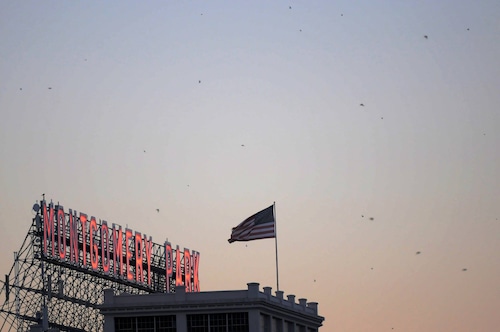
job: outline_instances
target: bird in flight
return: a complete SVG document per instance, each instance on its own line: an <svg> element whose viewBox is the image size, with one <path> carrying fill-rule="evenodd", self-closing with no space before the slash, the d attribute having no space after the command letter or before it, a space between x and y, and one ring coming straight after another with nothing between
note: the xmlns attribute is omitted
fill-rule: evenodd
<svg viewBox="0 0 500 332"><path fill-rule="evenodd" d="M427 39L428 39L428 35L424 35L424 38Z"/></svg>
<svg viewBox="0 0 500 332"><path fill-rule="evenodd" d="M467 271L467 268L463 268L462 271Z"/></svg>
<svg viewBox="0 0 500 332"><path fill-rule="evenodd" d="M156 211L159 213L159 209L157 207Z"/></svg>
<svg viewBox="0 0 500 332"><path fill-rule="evenodd" d="M366 106L362 103L360 103L360 106L362 107Z"/></svg>
<svg viewBox="0 0 500 332"><path fill-rule="evenodd" d="M416 254L417 255L421 254L421 252L419 251L417 251Z"/></svg>
<svg viewBox="0 0 500 332"><path fill-rule="evenodd" d="M371 220L374 220L374 218L372 217L368 218Z"/></svg>

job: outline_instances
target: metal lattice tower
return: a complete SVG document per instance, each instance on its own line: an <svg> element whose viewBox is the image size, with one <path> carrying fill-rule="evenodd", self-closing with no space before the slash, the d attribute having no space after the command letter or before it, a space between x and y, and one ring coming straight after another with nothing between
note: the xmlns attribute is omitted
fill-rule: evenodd
<svg viewBox="0 0 500 332"><path fill-rule="evenodd" d="M103 317L100 313L98 307L104 302L104 289L113 289L115 293L143 294L158 292L165 292L165 269L157 268L152 272L152 285L140 284L122 278L118 278L66 261L44 255L43 248L43 226L40 213L37 213L21 246L20 250L14 254L14 263L5 279L1 281L0 300L4 300L0 308L0 332L23 331L29 331L31 326L39 324L44 331L50 328L55 328L61 331L103 331ZM152 256L155 266L165 266L165 253L164 247L154 243ZM175 291L175 280L169 280L172 291ZM176 271L176 265L174 260L172 269ZM42 321L44 316L48 317L47 322ZM90 251L82 254L90 256ZM183 263L179 268L184 271Z"/></svg>

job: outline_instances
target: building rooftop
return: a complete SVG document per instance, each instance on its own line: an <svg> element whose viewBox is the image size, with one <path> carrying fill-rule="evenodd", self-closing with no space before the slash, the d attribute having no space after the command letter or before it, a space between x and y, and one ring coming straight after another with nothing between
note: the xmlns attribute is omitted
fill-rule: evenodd
<svg viewBox="0 0 500 332"><path fill-rule="evenodd" d="M320 326L325 318L318 315L318 302L309 302L304 298L299 298L297 302L294 294L287 295L284 299L284 292L280 290L273 295L271 287L264 287L260 292L259 283L252 282L247 284L247 290L206 291L202 292L185 292L184 287L177 287L176 293L159 293L140 295L133 295L125 293L118 295L114 295L113 290L106 290L104 302L99 308L104 315L117 316L126 315L131 312L149 314L153 312L163 312L167 311L172 313L179 312L212 312L215 310L232 311L258 309L262 311L271 310L275 312L280 312L283 317L295 317L309 322L314 321Z"/></svg>

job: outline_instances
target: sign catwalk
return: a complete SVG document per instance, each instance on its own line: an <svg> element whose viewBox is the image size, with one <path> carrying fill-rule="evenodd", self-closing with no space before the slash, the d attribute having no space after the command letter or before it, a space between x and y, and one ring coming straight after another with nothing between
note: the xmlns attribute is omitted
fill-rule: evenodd
<svg viewBox="0 0 500 332"><path fill-rule="evenodd" d="M227 242L232 243L236 241L249 241L270 238L275 238L276 266L277 290L279 290L278 263L277 236L275 212L275 203L272 205L252 215L235 227L233 227L230 238Z"/></svg>

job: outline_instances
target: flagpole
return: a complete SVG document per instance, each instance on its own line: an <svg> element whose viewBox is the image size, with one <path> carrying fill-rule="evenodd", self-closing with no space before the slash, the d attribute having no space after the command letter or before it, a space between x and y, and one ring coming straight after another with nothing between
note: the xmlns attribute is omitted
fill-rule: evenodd
<svg viewBox="0 0 500 332"><path fill-rule="evenodd" d="M276 215L275 202L273 202L273 209L275 228L275 247L276 265L276 277L277 287L277 291L279 291L279 282L278 263L278 253L277 238Z"/></svg>

